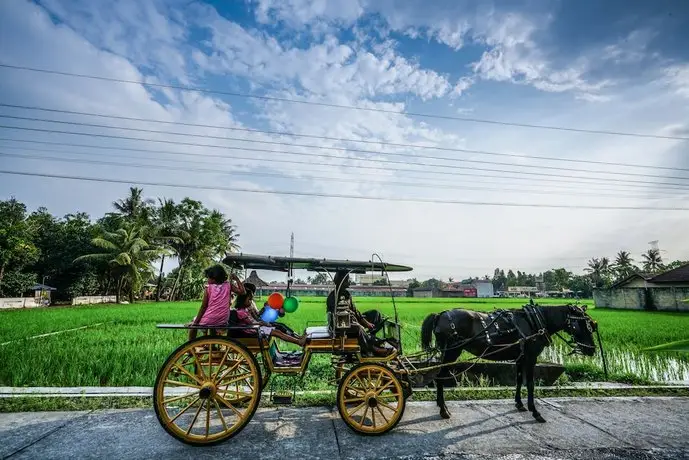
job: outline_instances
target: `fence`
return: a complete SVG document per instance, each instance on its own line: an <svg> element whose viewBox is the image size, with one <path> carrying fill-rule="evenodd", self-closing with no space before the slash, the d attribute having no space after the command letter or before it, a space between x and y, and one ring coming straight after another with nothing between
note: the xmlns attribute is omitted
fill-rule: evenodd
<svg viewBox="0 0 689 460"><path fill-rule="evenodd" d="M689 305L686 301L689 297L689 288L685 287L652 287L650 288L630 288L608 289L598 289L594 290L594 305L597 307L603 307L621 309L650 310L671 311L689 311Z"/></svg>
<svg viewBox="0 0 689 460"><path fill-rule="evenodd" d="M116 303L116 296L84 296L74 297L72 301L72 305L96 304L105 303Z"/></svg>
<svg viewBox="0 0 689 460"><path fill-rule="evenodd" d="M40 298L30 297L25 297L21 298L0 298L0 309L25 308L33 308L42 306Z"/></svg>

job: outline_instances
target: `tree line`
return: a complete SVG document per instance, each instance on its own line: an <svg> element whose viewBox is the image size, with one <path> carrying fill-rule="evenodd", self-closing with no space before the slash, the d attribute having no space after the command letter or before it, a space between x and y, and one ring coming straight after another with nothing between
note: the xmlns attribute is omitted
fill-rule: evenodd
<svg viewBox="0 0 689 460"><path fill-rule="evenodd" d="M486 275L482 278L472 277L462 280L461 284L469 284L474 281L483 280L491 282L495 292L504 291L513 286L538 287L546 291L561 291L567 289L583 297L591 297L595 288L607 288L635 273L656 274L676 268L689 262L678 260L665 264L659 250L653 248L642 254L638 264L629 251L619 251L613 260L607 257L591 258L581 274L577 274L564 268L556 268L535 274L519 271L507 270L496 268L492 276ZM409 287L410 291L416 288L443 288L456 281L451 278L447 282L434 278L425 281L411 280Z"/></svg>
<svg viewBox="0 0 689 460"><path fill-rule="evenodd" d="M82 295L116 295L118 303L124 295L132 302L138 298L150 298L154 292L156 300L183 300L199 298L205 282L202 271L205 267L239 248L237 228L230 219L218 210L207 209L202 202L187 197L179 202L166 198L144 198L142 188L131 187L127 196L112 203L113 210L94 221L85 213L68 214L62 217L55 217L44 206L28 214L26 205L13 198L0 202L0 296L7 297L21 296L38 283L44 283L57 289L52 298L59 301ZM163 271L165 259L175 258L178 266L165 275Z"/></svg>

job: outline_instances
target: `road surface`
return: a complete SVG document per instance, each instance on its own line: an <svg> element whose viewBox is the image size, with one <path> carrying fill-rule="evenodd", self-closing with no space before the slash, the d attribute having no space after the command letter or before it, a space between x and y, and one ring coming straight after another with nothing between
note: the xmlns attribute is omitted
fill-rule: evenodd
<svg viewBox="0 0 689 460"><path fill-rule="evenodd" d="M624 398L558 398L538 399L541 413L548 421L544 424L535 423L530 414L517 412L509 400L447 402L453 417L449 420L440 419L434 403L410 401L402 421L393 431L380 437L364 437L351 432L340 419L335 408L268 408L259 410L249 425L235 438L213 447L192 447L178 442L161 428L152 409L69 412L11 413L0 414L0 457L15 459L151 459L203 459L217 458L303 460L314 459L486 459L518 460L523 459L674 459L689 458L689 397L628 397Z"/></svg>

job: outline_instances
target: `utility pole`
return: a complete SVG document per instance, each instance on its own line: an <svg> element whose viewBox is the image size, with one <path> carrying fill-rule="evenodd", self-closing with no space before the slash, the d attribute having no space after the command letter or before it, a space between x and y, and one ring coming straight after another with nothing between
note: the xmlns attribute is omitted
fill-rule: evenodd
<svg viewBox="0 0 689 460"><path fill-rule="evenodd" d="M291 289L293 282L293 266L291 262L290 262L288 271L287 290L288 297L291 293ZM294 258L294 234L292 231L290 239L290 258Z"/></svg>

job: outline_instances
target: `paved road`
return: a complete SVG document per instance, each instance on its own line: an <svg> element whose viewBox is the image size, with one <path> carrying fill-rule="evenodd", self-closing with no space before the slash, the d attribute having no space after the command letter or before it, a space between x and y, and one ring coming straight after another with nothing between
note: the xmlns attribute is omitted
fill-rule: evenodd
<svg viewBox="0 0 689 460"><path fill-rule="evenodd" d="M95 458L100 459L203 458L279 459L292 460L323 459L475 459L672 459L689 458L689 398L551 398L539 400L541 412L548 421L545 425L535 423L529 413L518 413L507 400L460 402L448 402L453 419L441 420L433 403L409 402L403 419L395 430L381 437L362 437L351 432L340 419L336 409L322 408L297 409L287 408L259 410L252 421L238 437L214 447L196 448L182 444L165 433L158 423L152 410L143 409L84 412L56 412L0 414L0 457L15 459L56 459Z"/></svg>

